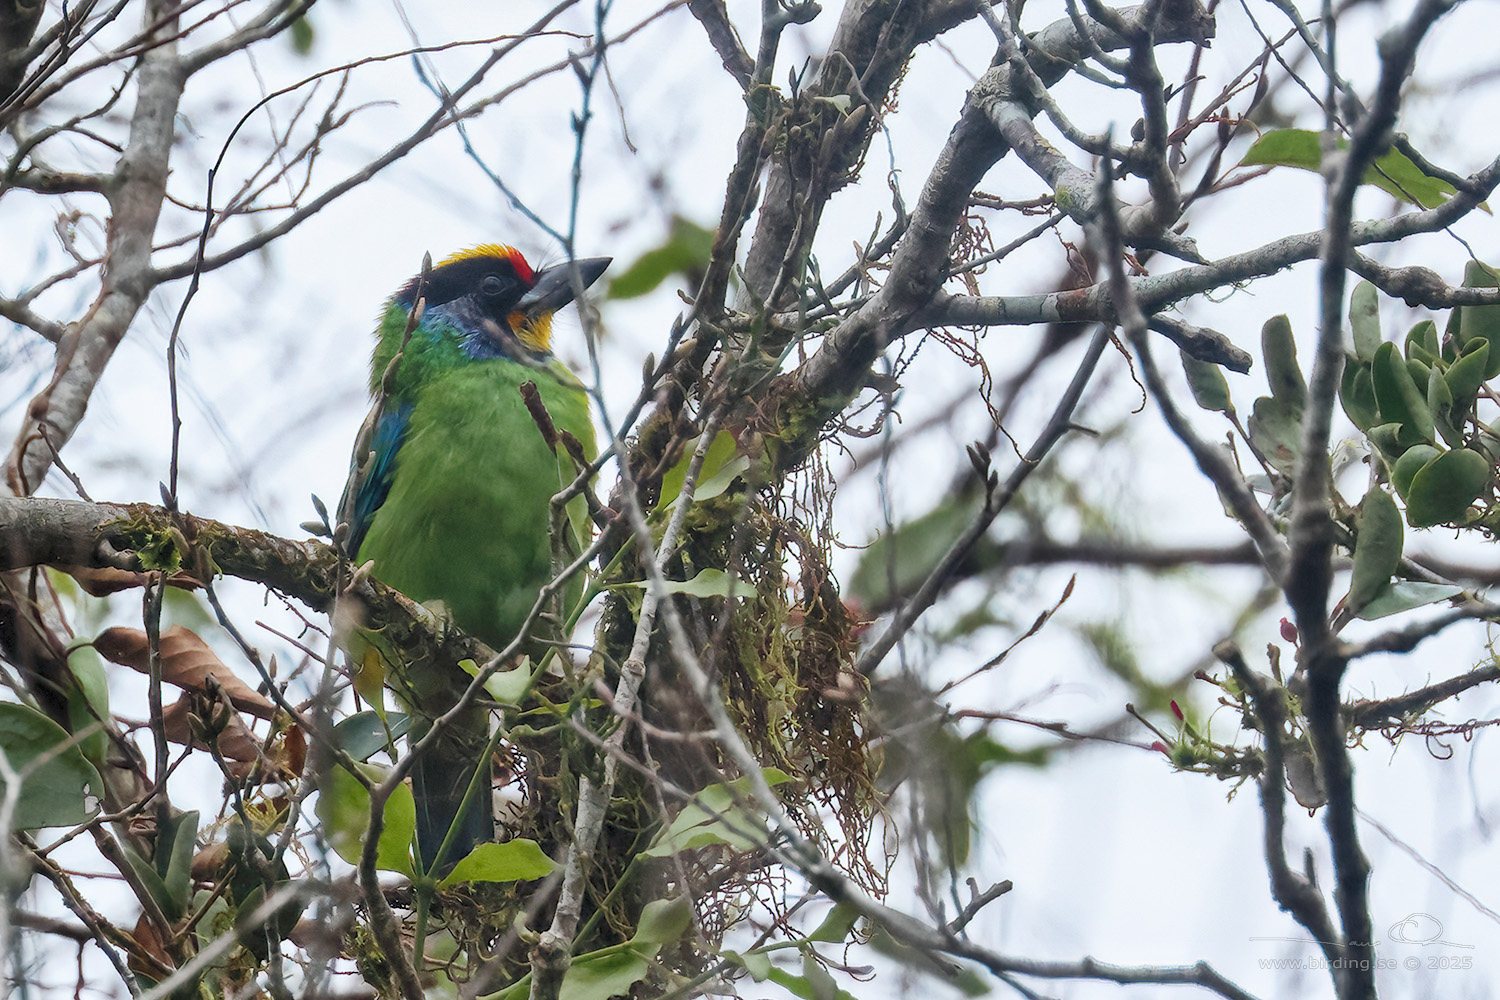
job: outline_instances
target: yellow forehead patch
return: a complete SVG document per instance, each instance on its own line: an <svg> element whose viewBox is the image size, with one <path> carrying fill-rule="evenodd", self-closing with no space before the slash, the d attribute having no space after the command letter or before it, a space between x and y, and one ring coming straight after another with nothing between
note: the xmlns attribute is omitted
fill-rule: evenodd
<svg viewBox="0 0 1500 1000"><path fill-rule="evenodd" d="M508 245L491 243L479 245L459 251L443 259L435 266L440 267L466 260L477 258L504 258L512 264L520 278L529 284L535 280L533 270L520 251Z"/></svg>

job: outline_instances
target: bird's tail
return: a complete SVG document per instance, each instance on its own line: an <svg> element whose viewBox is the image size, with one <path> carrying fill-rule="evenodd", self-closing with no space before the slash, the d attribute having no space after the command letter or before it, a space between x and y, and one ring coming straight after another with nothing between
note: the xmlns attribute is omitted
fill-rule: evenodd
<svg viewBox="0 0 1500 1000"><path fill-rule="evenodd" d="M494 828L490 768L486 752L488 741L487 714L477 706L442 732L434 744L416 760L412 773L418 845L424 870L442 874L480 844L494 840ZM452 839L447 850L437 855L452 830ZM472 796L468 792L478 770L479 778ZM425 726L422 734L413 733L410 739L417 740L427 731ZM471 798L466 808L464 802L466 797Z"/></svg>

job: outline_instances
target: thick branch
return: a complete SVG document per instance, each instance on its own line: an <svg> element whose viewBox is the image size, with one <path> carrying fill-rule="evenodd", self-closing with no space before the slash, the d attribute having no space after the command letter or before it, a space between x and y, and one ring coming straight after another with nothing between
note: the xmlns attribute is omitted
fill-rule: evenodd
<svg viewBox="0 0 1500 1000"><path fill-rule="evenodd" d="M219 573L262 584L321 612L331 611L337 590L340 556L334 548L314 540L299 542L145 504L119 505L48 499L0 497L0 572L42 565L65 570L76 567L137 571L146 568L170 570L180 566L189 576ZM374 581L358 582L349 596L359 601L370 625L382 629L400 648L445 648L445 655L487 663L494 655L486 646L434 621L431 615L398 593Z"/></svg>
<svg viewBox="0 0 1500 1000"><path fill-rule="evenodd" d="M111 220L100 296L85 318L70 329L58 349L58 365L51 382L32 402L9 459L7 474L9 488L18 495L35 492L53 462L54 449L62 449L82 420L97 381L152 289L151 258L153 239L165 195L169 159L176 135L175 124L184 78L177 63L175 42L152 47L142 56L137 81L137 97L126 148L117 165L109 195ZM157 31L169 37L177 31L175 18L162 18ZM162 12L156 3L147 8L146 17L154 19Z"/></svg>

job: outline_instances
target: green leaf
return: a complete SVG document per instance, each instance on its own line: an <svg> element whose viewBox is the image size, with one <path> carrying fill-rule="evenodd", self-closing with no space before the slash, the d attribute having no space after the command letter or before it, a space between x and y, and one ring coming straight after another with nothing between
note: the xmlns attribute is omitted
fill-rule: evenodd
<svg viewBox="0 0 1500 1000"><path fill-rule="evenodd" d="M1308 130L1282 129L1264 132L1241 160L1241 165L1287 166L1317 172L1320 168L1322 156L1320 133Z"/></svg>
<svg viewBox="0 0 1500 1000"><path fill-rule="evenodd" d="M11 769L19 775L20 785L11 824L13 830L28 830L46 827L72 826L85 822L97 812L96 798L104 790L99 774L60 725L30 707L12 703L0 703L0 749ZM4 779L0 777L0 801L4 800L10 790Z"/></svg>
<svg viewBox="0 0 1500 1000"><path fill-rule="evenodd" d="M854 1000L853 996L839 989L832 977L817 959L813 950L809 948L803 954L803 977L812 989L812 996L818 1000L841 1000L845 997Z"/></svg>
<svg viewBox="0 0 1500 1000"><path fill-rule="evenodd" d="M696 286L710 259L715 237L714 231L680 217L675 217L666 240L659 246L643 254L609 282L608 297L616 299L632 298L647 294L673 274L682 274L690 285Z"/></svg>
<svg viewBox="0 0 1500 1000"><path fill-rule="evenodd" d="M748 456L738 456L736 438L727 431L719 431L710 444L699 470L698 485L694 492L694 502L702 502L722 494L736 477L748 470L750 463ZM700 439L695 438L688 441L678 462L663 475L656 510L667 510L673 506L680 495L686 476Z"/></svg>
<svg viewBox="0 0 1500 1000"><path fill-rule="evenodd" d="M1227 381L1219 365L1195 358L1184 351L1179 351L1181 360L1190 390L1196 402L1201 408L1211 411L1228 412L1233 409Z"/></svg>
<svg viewBox="0 0 1500 1000"><path fill-rule="evenodd" d="M1346 356L1340 392L1340 400L1347 417L1362 431L1367 431L1379 421L1379 412L1375 397L1370 363L1351 356Z"/></svg>
<svg viewBox="0 0 1500 1000"><path fill-rule="evenodd" d="M558 995L561 1000L604 1000L629 993L649 972L650 965L663 945L680 939L691 925L692 909L686 896L672 899L651 901L644 909L636 933L629 942L575 958L565 974Z"/></svg>
<svg viewBox="0 0 1500 1000"><path fill-rule="evenodd" d="M163 883L170 905L164 907L165 916L175 920L186 915L192 894L191 866L196 847L196 838L200 816L197 811L189 811L182 814L176 823L169 857L163 873Z"/></svg>
<svg viewBox="0 0 1500 1000"><path fill-rule="evenodd" d="M292 23L290 31L290 37L293 50L297 55L306 56L311 52L315 38L314 28L306 17L301 17Z"/></svg>
<svg viewBox="0 0 1500 1000"><path fill-rule="evenodd" d="M110 718L108 678L102 659L89 641L80 639L71 644L67 654L67 666L76 684L67 691L67 704L70 729L75 734L94 730L79 740L79 749L95 767L103 766L109 743L101 721Z"/></svg>
<svg viewBox="0 0 1500 1000"><path fill-rule="evenodd" d="M1423 401L1426 402L1425 388L1428 384L1433 370L1429 364L1418 358L1407 358L1405 364L1414 384L1423 395Z"/></svg>
<svg viewBox="0 0 1500 1000"><path fill-rule="evenodd" d="M1288 476L1293 472L1300 449L1301 431L1301 418L1300 409L1292 406L1280 397L1260 397L1254 403L1247 430L1251 440L1274 468Z"/></svg>
<svg viewBox="0 0 1500 1000"><path fill-rule="evenodd" d="M751 468L751 460L749 456L739 455L731 459L706 479L700 478L699 485L694 491L694 502L699 503L715 498L727 491L735 480L743 476Z"/></svg>
<svg viewBox="0 0 1500 1000"><path fill-rule="evenodd" d="M1433 208L1445 203L1453 194L1455 189L1445 181L1426 174L1402 153L1393 149L1374 161L1365 173L1361 183L1375 186L1397 198L1427 208ZM1264 133L1241 161L1241 165L1287 166L1321 173L1322 152L1321 133L1308 130L1284 129ZM1339 138L1337 145L1339 149L1347 149L1347 141Z"/></svg>
<svg viewBox="0 0 1500 1000"><path fill-rule="evenodd" d="M1372 367L1373 385L1382 423L1393 422L1402 424L1401 443L1409 445L1436 440L1432 414L1427 406L1425 396L1418 388L1406 364L1400 357L1394 343L1386 342L1377 350Z"/></svg>
<svg viewBox="0 0 1500 1000"><path fill-rule="evenodd" d="M616 948L592 955L582 956L574 959L564 975L563 981L558 991L559 1000L604 1000L629 993L635 984L646 976L650 968L648 960L627 949Z"/></svg>
<svg viewBox="0 0 1500 1000"><path fill-rule="evenodd" d="M1469 507L1490 484L1491 464L1482 456L1468 449L1456 449L1445 453L1422 467L1413 478L1407 499L1407 520L1414 528L1462 521Z"/></svg>
<svg viewBox="0 0 1500 1000"><path fill-rule="evenodd" d="M123 850L123 854L137 880L165 914L173 909L172 895L166 888L165 882L155 866L148 860L142 857L134 848L127 845Z"/></svg>
<svg viewBox="0 0 1500 1000"><path fill-rule="evenodd" d="M1441 370L1432 367L1429 372L1427 388L1427 401L1430 409L1435 415L1448 411L1454 402L1454 398Z"/></svg>
<svg viewBox="0 0 1500 1000"><path fill-rule="evenodd" d="M327 772L320 788L316 812L322 822L330 844L342 859L354 865L359 863L368 826L371 802L369 793L356 778L341 768L335 767ZM393 792L384 805L384 825L377 848L376 868L410 875L414 874L410 851L416 827L415 805L409 785L403 782ZM361 770L377 784L385 777L386 769L372 765L361 765Z"/></svg>
<svg viewBox="0 0 1500 1000"><path fill-rule="evenodd" d="M821 975L816 982L806 974L798 976L779 968L773 968L768 977L769 979L803 1000L854 1000L852 995L835 987L825 971L818 969ZM804 962L804 974L808 967Z"/></svg>
<svg viewBox="0 0 1500 1000"><path fill-rule="evenodd" d="M1296 411L1300 422L1300 412L1306 401L1306 384L1297 358L1295 341L1289 319L1284 315L1277 315L1266 321L1262 330L1262 345L1268 384L1273 397L1291 406Z"/></svg>
<svg viewBox="0 0 1500 1000"><path fill-rule="evenodd" d="M1481 306L1467 305L1454 310L1459 314L1458 341L1461 348L1466 348L1472 343L1482 340L1489 344L1489 363L1486 370L1486 379L1500 375L1500 305L1487 305ZM1492 288L1500 286L1500 279L1495 270L1477 261L1471 260L1466 263L1463 286L1469 288Z"/></svg>
<svg viewBox="0 0 1500 1000"><path fill-rule="evenodd" d="M1406 356L1410 359L1414 357L1431 366L1441 355L1435 324L1430 320L1424 320L1414 325L1408 334L1405 343Z"/></svg>
<svg viewBox="0 0 1500 1000"><path fill-rule="evenodd" d="M724 844L744 851L762 847L766 841L765 818L751 800L748 779L740 778L726 784L713 785L696 794L693 801L680 812L668 826L659 831L645 855L649 857L668 857L680 851L713 845ZM766 782L772 787L792 780L789 775L774 768L766 768L763 772Z"/></svg>
<svg viewBox="0 0 1500 1000"><path fill-rule="evenodd" d="M439 884L444 887L467 882L505 882L528 881L544 877L556 869L556 863L546 855L535 841L528 839L515 839L502 843L483 843L476 846L469 855L460 860L454 868Z"/></svg>
<svg viewBox="0 0 1500 1000"><path fill-rule="evenodd" d="M1392 496L1378 485L1371 488L1361 503L1356 522L1357 537L1353 561L1353 575L1345 605L1355 612L1368 604L1390 581L1399 568L1404 540L1402 516Z"/></svg>
<svg viewBox="0 0 1500 1000"><path fill-rule="evenodd" d="M1441 450L1431 445L1421 444L1407 449L1391 466L1390 476L1392 484L1400 495L1404 498L1408 496L1412 482L1416 475L1423 467L1443 454Z"/></svg>
<svg viewBox="0 0 1500 1000"><path fill-rule="evenodd" d="M738 578L722 570L710 568L701 571L690 581L664 581L664 588L667 594L682 594L702 598L718 597L722 598L730 596L731 592L743 595L751 592L753 588ZM625 583L615 585L616 588L635 588L645 590L649 585L649 581L630 581Z"/></svg>
<svg viewBox="0 0 1500 1000"><path fill-rule="evenodd" d="M1441 370L1434 368L1430 371L1427 387L1427 403L1434 416L1435 426L1438 432L1449 447L1462 447L1464 443L1462 435L1449 417L1454 401L1453 397Z"/></svg>
<svg viewBox="0 0 1500 1000"><path fill-rule="evenodd" d="M952 545L972 523L983 502L983 497L959 493L947 493L933 509L878 536L866 547L849 582L848 591L865 608L874 610L887 609L903 595L911 593L929 576ZM976 547L975 558L981 560L997 551L987 536Z"/></svg>
<svg viewBox="0 0 1500 1000"><path fill-rule="evenodd" d="M871 935L869 943L877 952L890 957L919 972L936 976L960 990L967 996L979 996L990 992L988 980L980 978L969 968L946 962L940 963L926 951L899 941L882 928L876 927Z"/></svg>
<svg viewBox="0 0 1500 1000"><path fill-rule="evenodd" d="M1467 413L1486 377L1490 347L1487 340L1479 339L1464 347L1463 352L1449 367L1444 376L1454 401L1455 416L1460 417Z"/></svg>
<svg viewBox="0 0 1500 1000"><path fill-rule="evenodd" d="M1374 285L1367 281L1360 281L1351 294L1349 312L1355 356L1361 361L1370 362L1382 340L1378 309L1378 294Z"/></svg>
<svg viewBox="0 0 1500 1000"><path fill-rule="evenodd" d="M1372 620L1429 605L1453 598L1463 593L1463 589L1457 585L1407 581L1398 581L1389 585L1358 613L1358 617L1365 620Z"/></svg>
<svg viewBox="0 0 1500 1000"><path fill-rule="evenodd" d="M679 940L691 925L693 913L691 903L685 895L667 899L653 900L643 909L632 944L648 947L653 955L660 946Z"/></svg>
<svg viewBox="0 0 1500 1000"><path fill-rule="evenodd" d="M837 903L816 929L808 937L809 941L825 943L839 943L844 941L852 930L859 916L858 910L850 903Z"/></svg>
<svg viewBox="0 0 1500 1000"><path fill-rule="evenodd" d="M408 715L396 712L387 712L384 724L376 711L365 710L342 720L335 726L333 732L335 743L353 759L362 762L386 747L389 741L405 735L412 721ZM389 725L389 737L386 731Z"/></svg>
<svg viewBox="0 0 1500 1000"><path fill-rule="evenodd" d="M488 677L484 684L485 689L492 699L503 704L515 705L520 703L532 686L533 668L528 658L522 658L521 662L509 669L496 672ZM481 669L479 664L470 658L459 661L459 666L472 677L477 677Z"/></svg>
<svg viewBox="0 0 1500 1000"><path fill-rule="evenodd" d="M1447 181L1428 175L1404 154L1394 149L1376 159L1363 178L1362 183L1371 184L1400 199L1427 208L1438 207L1452 197L1456 190Z"/></svg>
<svg viewBox="0 0 1500 1000"><path fill-rule="evenodd" d="M1399 423L1382 423L1368 429L1365 434L1371 442L1390 461L1392 456L1400 456L1407 450L1407 446L1400 442L1403 435L1403 425Z"/></svg>
<svg viewBox="0 0 1500 1000"><path fill-rule="evenodd" d="M772 974L773 970L769 955L763 951L757 950L742 954L735 951L726 949L722 953L723 957L744 967L755 982L763 982Z"/></svg>

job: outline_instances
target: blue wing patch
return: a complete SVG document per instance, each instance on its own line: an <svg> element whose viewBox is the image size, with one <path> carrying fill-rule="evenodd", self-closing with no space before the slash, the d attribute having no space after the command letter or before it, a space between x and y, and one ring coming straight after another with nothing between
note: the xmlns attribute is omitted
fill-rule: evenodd
<svg viewBox="0 0 1500 1000"><path fill-rule="evenodd" d="M395 475L397 454L405 437L413 407L410 402L393 406L381 413L373 430L365 455L355 455L355 467L346 490L343 512L350 526L345 550L355 559L377 511L387 499Z"/></svg>

